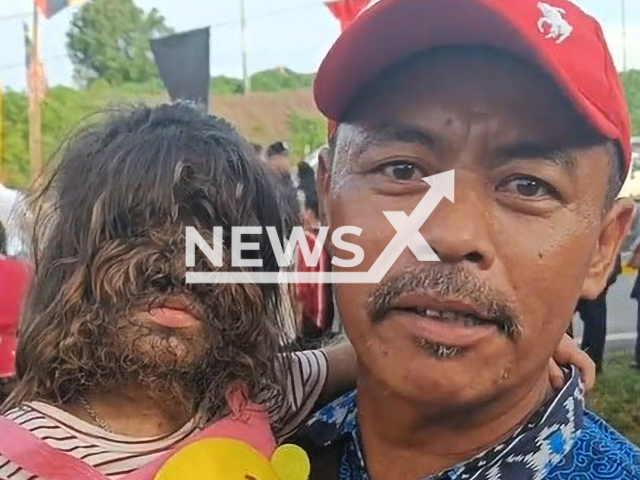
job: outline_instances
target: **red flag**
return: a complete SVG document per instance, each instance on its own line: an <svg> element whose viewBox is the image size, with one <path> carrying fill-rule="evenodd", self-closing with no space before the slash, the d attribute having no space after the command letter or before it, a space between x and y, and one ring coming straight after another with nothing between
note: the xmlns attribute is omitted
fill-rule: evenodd
<svg viewBox="0 0 640 480"><path fill-rule="evenodd" d="M333 15L340 21L342 30L343 30L367 7L371 0L334 0L325 3Z"/></svg>
<svg viewBox="0 0 640 480"><path fill-rule="evenodd" d="M76 5L80 4L83 0L34 0L37 7L48 20L50 18L68 6L72 5Z"/></svg>

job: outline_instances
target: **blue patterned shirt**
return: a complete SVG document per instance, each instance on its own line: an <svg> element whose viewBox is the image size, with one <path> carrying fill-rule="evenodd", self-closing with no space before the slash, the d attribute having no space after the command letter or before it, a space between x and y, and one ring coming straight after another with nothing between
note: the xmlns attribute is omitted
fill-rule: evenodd
<svg viewBox="0 0 640 480"><path fill-rule="evenodd" d="M468 461L448 470L422 480L640 480L640 450L625 439L598 417L584 409L584 392L578 373L574 370L563 388L522 427L504 442ZM358 426L357 403L356 395L353 391L319 411L300 432L300 437L307 443L320 449L342 444L338 480L368 480Z"/></svg>

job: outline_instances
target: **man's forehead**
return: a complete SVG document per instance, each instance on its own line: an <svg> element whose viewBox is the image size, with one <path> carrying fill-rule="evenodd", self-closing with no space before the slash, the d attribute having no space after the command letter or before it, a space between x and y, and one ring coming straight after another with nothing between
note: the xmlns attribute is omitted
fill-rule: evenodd
<svg viewBox="0 0 640 480"><path fill-rule="evenodd" d="M363 91L345 117L345 123L350 124L352 129L340 131L361 139L380 139L411 135L419 140L427 140L442 131L455 129L455 120L466 124L459 127L465 130L475 123L491 124L489 131L501 136L526 137L529 144L540 137L553 144L573 143L572 137L595 137L593 129L579 114L556 85L536 67L497 50L455 47L421 54L384 73Z"/></svg>
<svg viewBox="0 0 640 480"><path fill-rule="evenodd" d="M531 99L529 94L534 93L535 100L539 101L545 97L553 97L553 101L569 108L571 104L549 76L536 66L497 49L486 47L443 47L421 53L393 66L380 74L370 83L364 87L345 115L347 120L364 107L381 100L391 98L395 100L404 97L411 96L416 99L426 97L450 100L460 96L489 97L494 94L490 101L489 106L502 98L520 103ZM480 109L479 114L489 110L485 107Z"/></svg>

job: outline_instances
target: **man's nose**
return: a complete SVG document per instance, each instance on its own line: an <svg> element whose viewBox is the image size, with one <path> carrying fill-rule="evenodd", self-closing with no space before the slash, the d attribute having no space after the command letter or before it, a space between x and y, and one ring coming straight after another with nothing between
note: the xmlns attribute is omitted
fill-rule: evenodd
<svg viewBox="0 0 640 480"><path fill-rule="evenodd" d="M491 221L488 208L487 192L475 190L457 182L455 194L455 203L443 199L420 230L426 240L442 262L453 263L469 262L484 270L489 269L495 260L495 249L490 237Z"/></svg>

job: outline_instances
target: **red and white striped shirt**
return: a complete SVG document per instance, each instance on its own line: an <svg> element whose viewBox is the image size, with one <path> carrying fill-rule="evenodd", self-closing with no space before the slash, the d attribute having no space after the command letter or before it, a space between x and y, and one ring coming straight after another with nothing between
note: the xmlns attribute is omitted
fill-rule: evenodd
<svg viewBox="0 0 640 480"><path fill-rule="evenodd" d="M60 409L41 402L29 402L7 413L6 417L28 430L52 447L69 454L85 462L109 478L115 480L144 466L201 429L203 425L195 419L173 434L156 438L135 438L113 434L77 418ZM294 353L288 366L287 371L288 384L287 391L288 405L275 404L275 399L267 402L272 422L278 426L276 433L278 438L282 439L294 432L297 427L311 412L324 386L327 376L327 356L321 351ZM0 480L40 480L39 478L4 458L0 454Z"/></svg>

